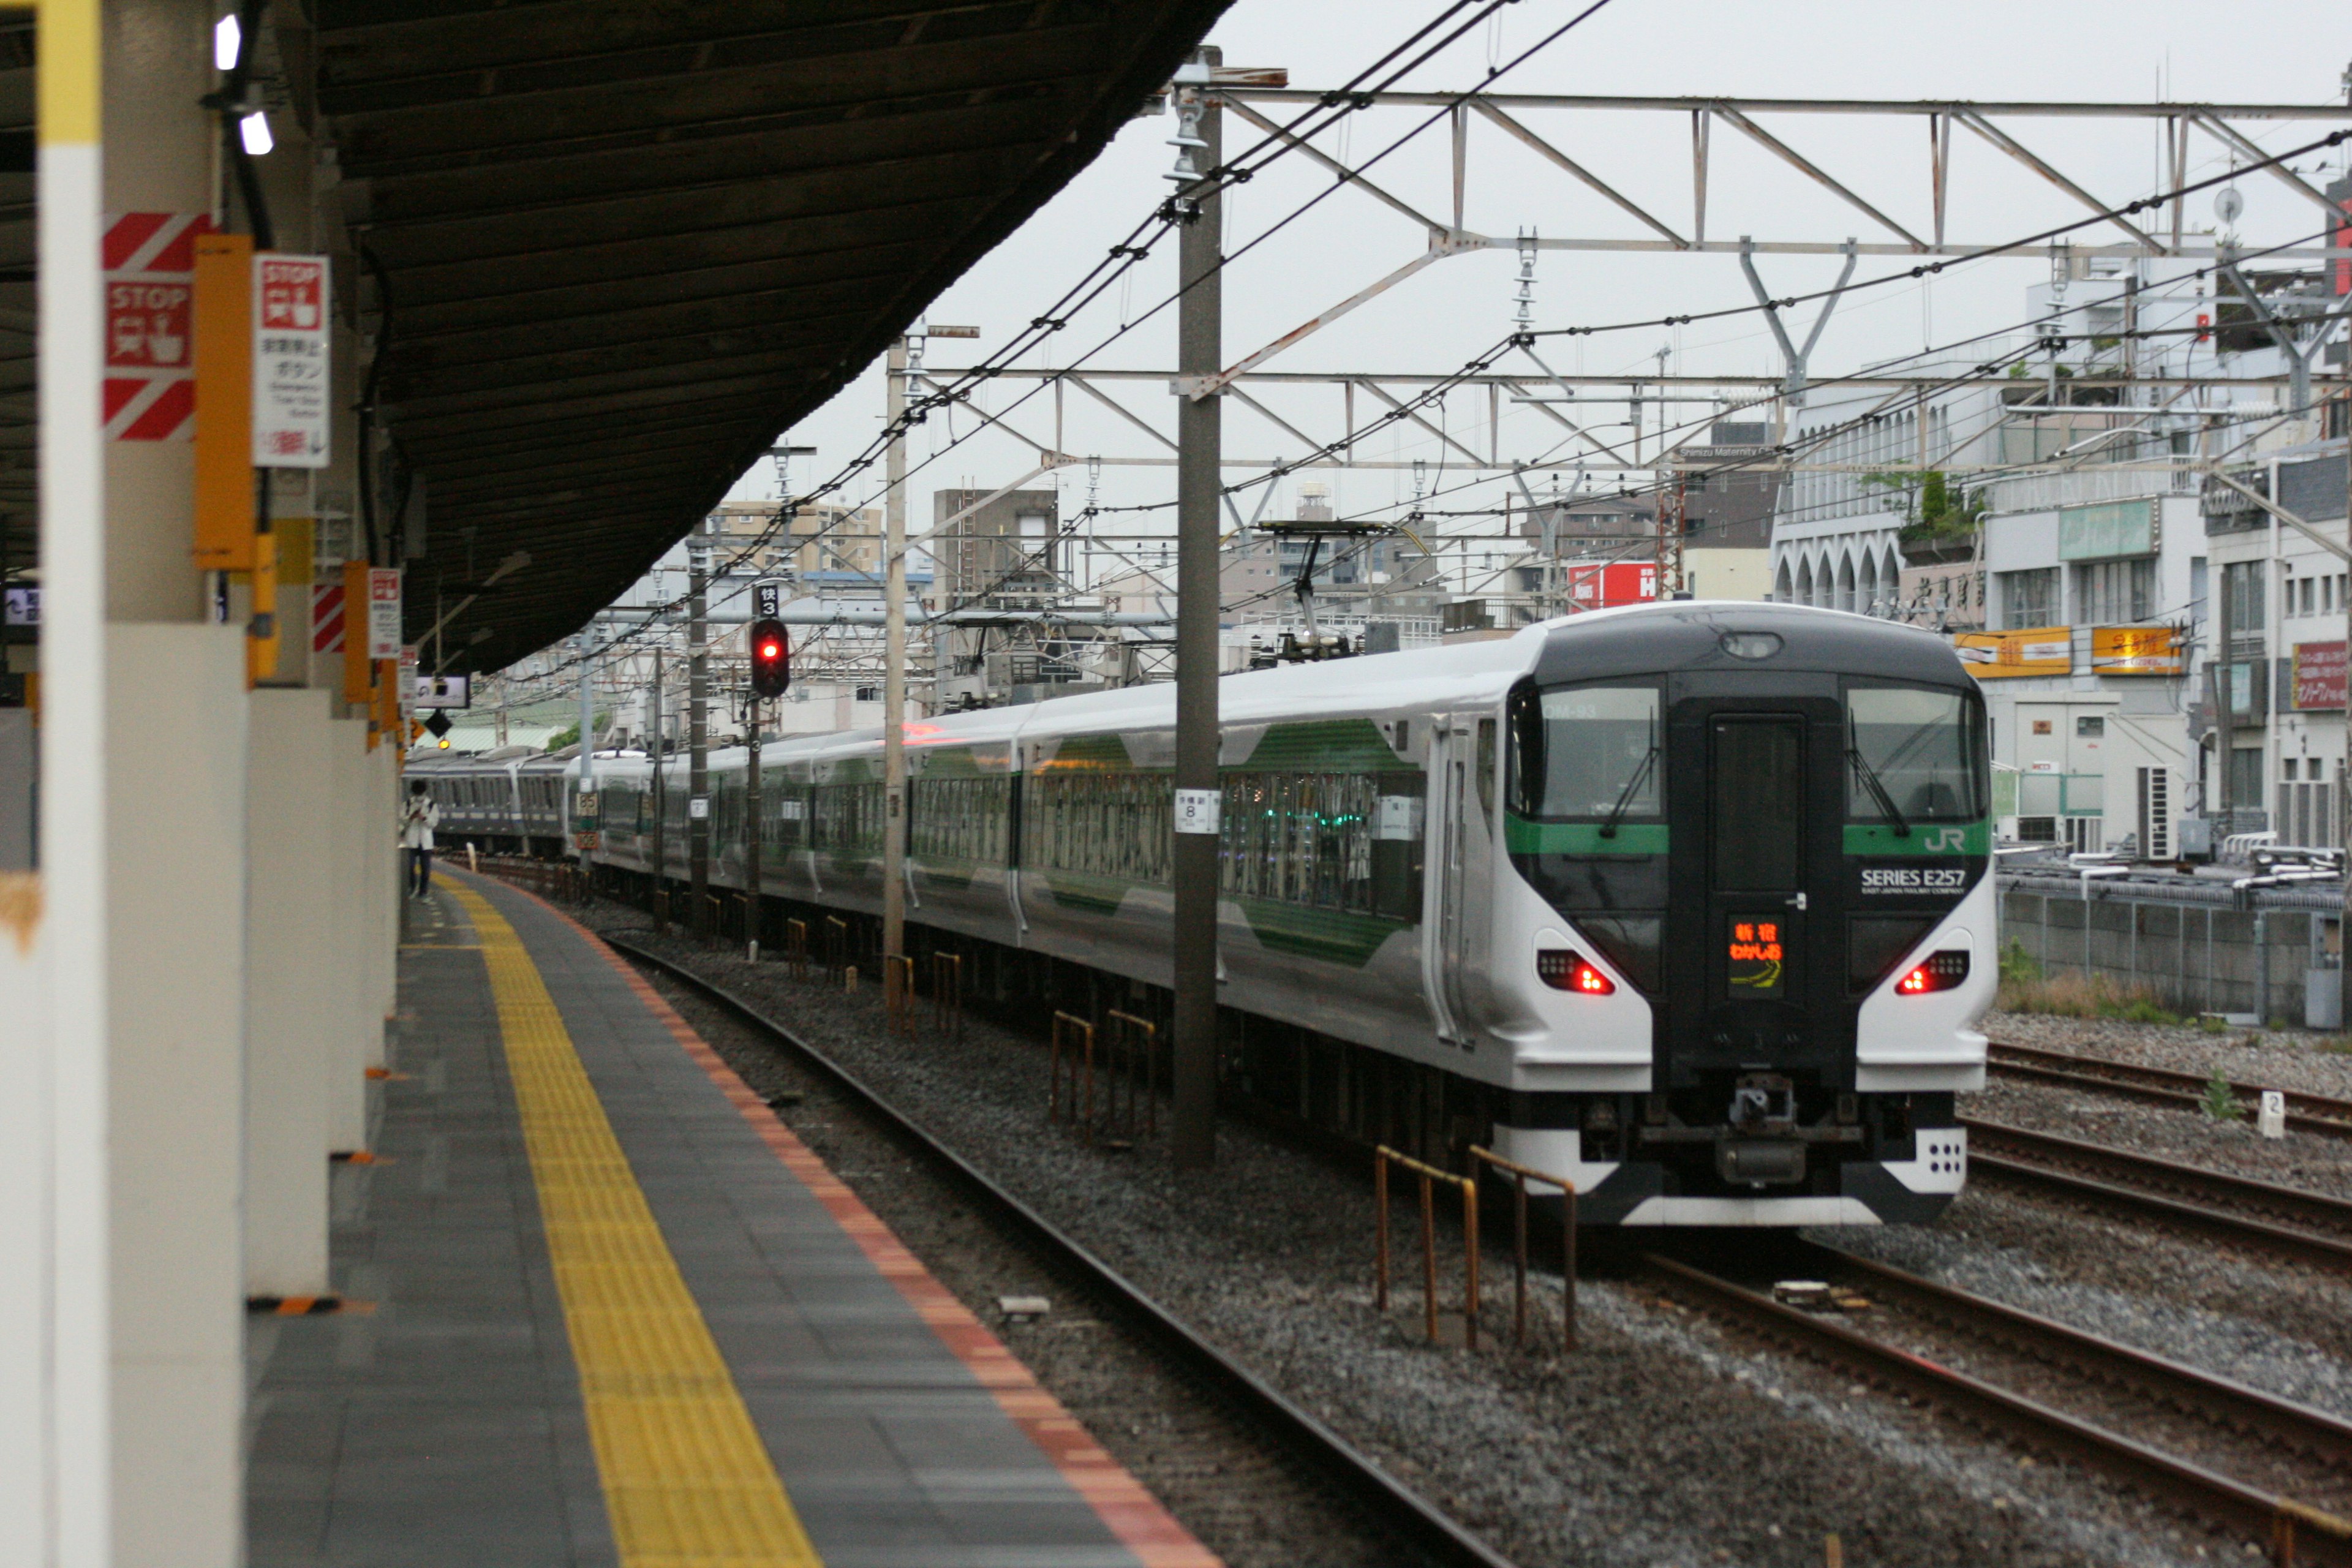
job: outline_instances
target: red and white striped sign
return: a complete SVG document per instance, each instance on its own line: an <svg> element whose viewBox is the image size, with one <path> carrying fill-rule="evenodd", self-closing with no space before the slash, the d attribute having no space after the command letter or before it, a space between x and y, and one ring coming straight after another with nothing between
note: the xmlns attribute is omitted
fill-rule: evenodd
<svg viewBox="0 0 2352 1568"><path fill-rule="evenodd" d="M101 247L107 292L105 427L109 440L190 440L193 435L195 389L193 364L193 247L196 237L211 232L211 219L205 214L130 213L110 216Z"/></svg>
<svg viewBox="0 0 2352 1568"><path fill-rule="evenodd" d="M345 639L345 591L340 584L317 586L313 588L312 646L314 654L326 654L341 651Z"/></svg>

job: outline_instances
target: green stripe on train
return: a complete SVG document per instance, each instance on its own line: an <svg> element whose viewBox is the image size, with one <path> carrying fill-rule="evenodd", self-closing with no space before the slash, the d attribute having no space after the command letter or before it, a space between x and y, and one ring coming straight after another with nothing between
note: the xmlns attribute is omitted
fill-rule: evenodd
<svg viewBox="0 0 2352 1568"><path fill-rule="evenodd" d="M1310 773L1423 772L1419 765L1400 758L1379 726L1368 718L1271 723L1239 770Z"/></svg>
<svg viewBox="0 0 2352 1568"><path fill-rule="evenodd" d="M1391 934L1410 929L1409 923L1390 918L1347 911L1314 909L1253 899L1234 900L1258 942L1268 950L1358 969L1364 967Z"/></svg>
<svg viewBox="0 0 2352 1568"><path fill-rule="evenodd" d="M1849 857L1901 857L1984 856L1990 853L1990 824L1985 819L1965 824L1910 824L1907 835L1899 836L1893 826L1847 824L1843 829L1843 852Z"/></svg>
<svg viewBox="0 0 2352 1568"><path fill-rule="evenodd" d="M1613 837L1602 837L1601 823L1540 823L1512 815L1506 817L1507 849L1512 854L1551 854L1594 858L1640 858L1666 854L1669 847L1669 829L1664 824L1620 823Z"/></svg>
<svg viewBox="0 0 2352 1568"><path fill-rule="evenodd" d="M1131 880L1064 870L1029 872L1044 884L1057 907L1108 915L1117 914L1129 889L1143 885Z"/></svg>

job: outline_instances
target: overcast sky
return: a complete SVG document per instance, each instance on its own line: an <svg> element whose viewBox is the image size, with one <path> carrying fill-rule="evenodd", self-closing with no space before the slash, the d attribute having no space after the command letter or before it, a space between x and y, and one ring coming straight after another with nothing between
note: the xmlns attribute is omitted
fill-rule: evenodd
<svg viewBox="0 0 2352 1568"><path fill-rule="evenodd" d="M2240 9L2174 1L1978 0L1963 6L1879 0L1616 0L1496 84L1495 91L1852 99L2342 104L2352 16L2341 4L2275 0ZM1087 172L938 300L929 319L982 327L980 343L935 342L931 364L953 368L1007 341L1166 195L1172 115L1133 121ZM1426 244L1415 224L1360 191L1339 190L1226 271L1223 355L1229 363L1416 257ZM1267 369L1443 373L1510 332L1517 258L1507 248L1441 259L1267 365ZM1814 356L1817 370L1853 366L2014 322L2051 263L2042 258L1977 261L1923 284L1906 279L1847 301ZM1297 87L1336 86L1435 14L1430 0L1240 0L1211 37L1231 66L1285 67ZM1616 321L1748 303L1735 257L1546 251L1537 268L1538 329ZM1894 237L1718 120L1710 139L1709 238L1891 240ZM1526 124L1683 234L1692 224L1692 126L1687 113L1528 110ZM1491 126L1472 121L1465 226L1487 235L1635 238L1647 230ZM1924 118L1779 115L1758 121L1916 234L1930 225L1929 140ZM1541 350L1558 369L1613 373L1660 363L1684 374L1779 374L1779 354L1761 322L1751 318L1559 340ZM1947 233L1957 242L1991 244L2082 216L2083 207L1976 135L1955 137ZM2015 116L1999 122L2096 196L2117 204L2163 188L2160 121L2089 123ZM977 422L964 412L934 419L909 440L915 462L940 454L909 482L909 520L928 521L936 489L1007 484L1037 463L1023 443L990 433L941 451ZM1580 10L1559 0L1520 0L1404 84L1435 91L1467 87ZM883 397L878 363L790 435L819 454L795 462L794 489L832 472L877 430ZM1168 295L1175 278L1172 239L1026 364L1067 365ZM1227 198L1226 244L1234 250L1333 182L1294 154ZM1449 142L1441 123L1387 155L1371 176L1422 213L1450 216ZM2318 210L2259 173L2240 182L2247 210L2236 226L2248 245L2281 242L2314 228ZM1061 409L1063 449L1113 458L1165 453L1150 437L1073 393ZM1359 166L1426 119L1430 110L1384 108L1356 115L1318 144ZM1098 365L1161 370L1173 364L1173 311L1167 311L1086 361ZM1055 400L1007 380L985 389L983 405L1041 444L1055 439ZM1298 457L1303 444L1228 401L1223 426L1228 457ZM1098 482L1105 505L1163 500L1172 494L1173 469L1109 466ZM1410 473L1329 473L1343 509L1384 505L1410 493ZM1836 258L1771 257L1759 262L1775 293L1823 288L1836 279ZM1339 434L1339 395L1302 391L1266 400L1318 439ZM1559 434L1535 410L1505 408L1502 447L1538 458ZM1172 434L1171 401L1162 384L1112 387L1139 417ZM1410 430L1368 442L1363 457L1438 458L1436 437ZM1437 418L1485 446L1486 398L1458 394ZM2272 151L2317 140L2340 122L2247 126ZM1086 503L1089 475L1081 465L1036 482L1060 484L1066 512ZM2191 180L2227 171L2227 155L2201 135L2192 144ZM2345 167L2339 148L2295 161L2320 185ZM765 464L737 486L739 499L773 497L775 474ZM1856 281L1911 267L1890 257L1863 258ZM2189 199L2190 227L2214 225L2209 192ZM1227 153L1257 140L1253 129L1226 117ZM877 493L879 469L843 490L851 501ZM1287 515L1294 479L1270 515Z"/></svg>

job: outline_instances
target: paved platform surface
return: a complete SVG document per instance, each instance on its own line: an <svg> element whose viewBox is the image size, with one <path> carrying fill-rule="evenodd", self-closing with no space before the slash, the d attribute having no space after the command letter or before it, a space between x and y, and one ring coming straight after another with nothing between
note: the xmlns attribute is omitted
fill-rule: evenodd
<svg viewBox="0 0 2352 1568"><path fill-rule="evenodd" d="M249 1531L256 1568L537 1568L541 1565L884 1568L1211 1568L1214 1563L632 972L560 912L491 880L441 872L402 953L399 1035L373 1136L373 1163L337 1169L333 1249L341 1312L252 1316Z"/></svg>

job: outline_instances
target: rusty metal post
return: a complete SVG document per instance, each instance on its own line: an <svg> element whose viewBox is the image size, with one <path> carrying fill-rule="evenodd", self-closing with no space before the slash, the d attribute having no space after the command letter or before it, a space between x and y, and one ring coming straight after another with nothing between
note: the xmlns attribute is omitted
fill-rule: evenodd
<svg viewBox="0 0 2352 1568"><path fill-rule="evenodd" d="M795 980L805 981L807 974L808 950L807 945L808 928L804 921L795 918L785 921L787 961Z"/></svg>
<svg viewBox="0 0 2352 1568"><path fill-rule="evenodd" d="M1390 1255L1390 1204L1386 1150L1375 1151L1375 1187L1377 1222L1376 1274L1375 1307L1378 1311L1384 1313L1389 1306Z"/></svg>
<svg viewBox="0 0 2352 1568"><path fill-rule="evenodd" d="M1479 1266L1480 1262L1479 1221L1476 1183L1472 1179L1465 1181L1463 1188L1465 1265L1465 1349L1475 1352L1480 1299Z"/></svg>

